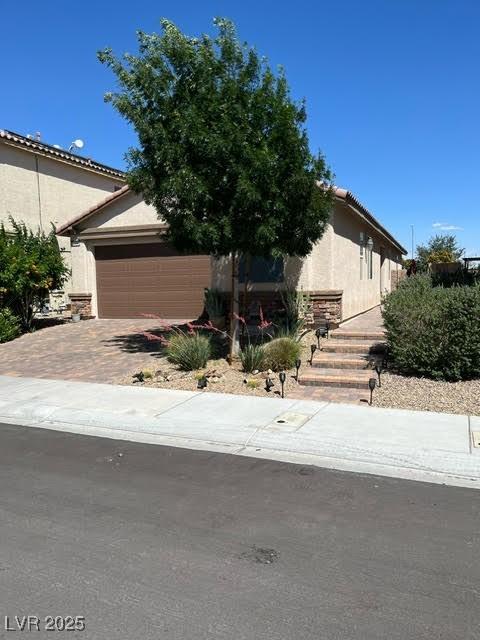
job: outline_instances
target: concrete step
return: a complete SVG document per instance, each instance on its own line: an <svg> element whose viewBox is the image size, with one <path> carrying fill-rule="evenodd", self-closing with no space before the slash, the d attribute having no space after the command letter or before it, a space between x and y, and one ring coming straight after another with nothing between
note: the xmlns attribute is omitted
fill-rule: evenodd
<svg viewBox="0 0 480 640"><path fill-rule="evenodd" d="M370 368L375 365L371 361L372 357L367 354L362 355L358 354L345 353L321 352L317 351L313 359L312 366L317 368L340 369L351 369L364 370Z"/></svg>
<svg viewBox="0 0 480 640"><path fill-rule="evenodd" d="M381 342L369 340L361 341L345 340L339 339L339 340L331 338L331 339L321 341L321 351L325 353L337 353L364 354L375 353L384 350L384 344Z"/></svg>
<svg viewBox="0 0 480 640"><path fill-rule="evenodd" d="M321 369L316 367L312 367L305 370L299 377L299 384L302 385L326 387L352 388L361 389L368 389L368 382L371 377L374 377L370 371L350 371L331 369Z"/></svg>
<svg viewBox="0 0 480 640"><path fill-rule="evenodd" d="M329 402L345 404L368 405L370 395L368 389L344 388L329 386L331 387L306 386L298 385L294 388L288 391L288 399L311 400L321 402Z"/></svg>
<svg viewBox="0 0 480 640"><path fill-rule="evenodd" d="M331 338L342 340L368 341L377 342L381 342L385 341L385 333L380 331L352 331L337 329L330 333Z"/></svg>

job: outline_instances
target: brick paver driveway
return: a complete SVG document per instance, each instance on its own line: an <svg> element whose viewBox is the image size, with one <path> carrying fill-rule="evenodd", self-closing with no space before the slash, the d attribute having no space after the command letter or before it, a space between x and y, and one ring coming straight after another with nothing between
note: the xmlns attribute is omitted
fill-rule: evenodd
<svg viewBox="0 0 480 640"><path fill-rule="evenodd" d="M142 335L142 330L153 330L159 327L159 320L139 320L93 320L64 324L42 329L7 343L0 345L0 375L7 375L64 379L70 379L110 383L126 372L145 365L145 359L151 354L153 361L159 345L154 342L148 342Z"/></svg>

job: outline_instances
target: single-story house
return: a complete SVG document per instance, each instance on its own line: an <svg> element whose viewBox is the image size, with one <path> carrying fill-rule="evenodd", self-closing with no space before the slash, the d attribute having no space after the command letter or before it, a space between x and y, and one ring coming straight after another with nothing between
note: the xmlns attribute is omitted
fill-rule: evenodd
<svg viewBox="0 0 480 640"><path fill-rule="evenodd" d="M128 318L151 314L170 319L190 319L198 317L203 312L203 291L205 287L213 287L228 294L230 290L230 267L228 258L218 260L208 256L179 254L161 238L166 226L158 217L155 209L125 185L57 228L58 236L71 238L72 284L71 300L75 311L103 318ZM325 234L306 258L289 257L279 261L254 260L250 273L251 281L249 299L265 303L279 297L280 289L293 288L310 293L317 321L326 316L336 323L379 305L383 293L390 291L394 274L401 269L401 259L406 250L349 191L336 187L334 207Z"/></svg>

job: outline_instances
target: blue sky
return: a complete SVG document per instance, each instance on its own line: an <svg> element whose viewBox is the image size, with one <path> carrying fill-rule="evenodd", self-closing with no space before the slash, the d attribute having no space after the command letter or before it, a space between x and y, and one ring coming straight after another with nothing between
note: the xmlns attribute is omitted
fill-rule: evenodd
<svg viewBox="0 0 480 640"><path fill-rule="evenodd" d="M115 87L112 75L96 61L96 50L109 45L118 53L136 51L135 30L158 31L160 17L168 17L191 35L212 31L212 18L218 14L235 20L240 36L269 58L271 65L284 65L294 98L307 98L308 128L312 150L322 149L336 176L336 183L353 191L404 245L410 248L410 225L414 224L416 241L424 241L435 232L454 232L469 254L480 255L480 229L478 218L480 195L480 93L479 70L480 48L480 3L476 0L302 0L287 2L268 0L140 0L133 2L106 0L76 2L26 0L2 4L0 127L25 134L40 131L44 141L66 147L78 136L86 141L83 154L116 167L124 168L123 154L136 139L126 123L103 100L104 92Z"/></svg>

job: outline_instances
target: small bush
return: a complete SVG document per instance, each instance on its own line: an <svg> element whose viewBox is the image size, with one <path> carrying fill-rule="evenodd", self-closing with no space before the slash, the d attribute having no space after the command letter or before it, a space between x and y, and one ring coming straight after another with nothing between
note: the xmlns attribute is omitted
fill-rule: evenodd
<svg viewBox="0 0 480 640"><path fill-rule="evenodd" d="M456 286L449 288L433 287L431 277L418 275L407 279L393 292L385 298L383 314L391 360L396 369L402 373L452 381L468 379L480 376L480 285L470 286Z"/></svg>
<svg viewBox="0 0 480 640"><path fill-rule="evenodd" d="M5 309L0 309L0 343L3 343L12 340L20 335L21 331L20 326L20 322L19 318L12 313L8 308L3 308Z"/></svg>
<svg viewBox="0 0 480 640"><path fill-rule="evenodd" d="M244 347L240 353L240 358L242 363L243 371L249 373L255 370L262 370L264 366L264 351L262 346L253 344L249 344Z"/></svg>
<svg viewBox="0 0 480 640"><path fill-rule="evenodd" d="M289 337L274 338L271 342L264 345L264 366L273 370L278 371L286 369L290 369L294 367L296 359L300 357L301 346L298 341Z"/></svg>
<svg viewBox="0 0 480 640"><path fill-rule="evenodd" d="M211 341L209 337L197 333L189 334L181 332L174 335L169 339L166 349L168 360L182 369L188 371L197 370L205 367L211 356Z"/></svg>
<svg viewBox="0 0 480 640"><path fill-rule="evenodd" d="M259 387L260 385L260 381L255 379L249 379L246 384L247 388L251 389L255 389Z"/></svg>
<svg viewBox="0 0 480 640"><path fill-rule="evenodd" d="M144 379L152 379L154 376L154 374L152 370L151 370L146 369L142 371Z"/></svg>

